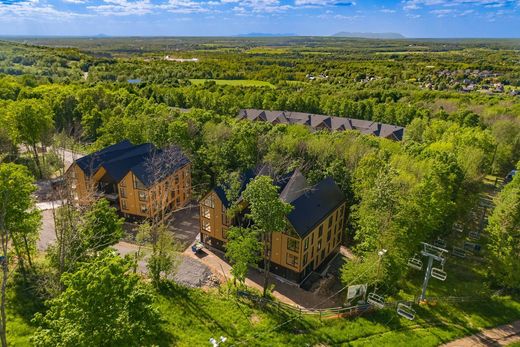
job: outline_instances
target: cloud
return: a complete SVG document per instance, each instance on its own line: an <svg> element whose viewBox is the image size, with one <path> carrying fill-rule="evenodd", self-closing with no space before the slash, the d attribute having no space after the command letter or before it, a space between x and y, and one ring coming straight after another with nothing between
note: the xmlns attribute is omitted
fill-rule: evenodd
<svg viewBox="0 0 520 347"><path fill-rule="evenodd" d="M153 12L154 7L149 0L127 1L129 0L104 0L105 5L98 5L86 6L87 9L95 12L100 15L107 16L118 16L141 15L148 14Z"/></svg>
<svg viewBox="0 0 520 347"><path fill-rule="evenodd" d="M354 2L343 1L333 0L295 0L295 2L294 2L296 6L328 6L349 7L354 6L357 4Z"/></svg>
<svg viewBox="0 0 520 347"><path fill-rule="evenodd" d="M67 11L62 11L49 4L40 3L40 0L23 0L19 1L15 0L0 0L0 22L6 22L14 20L34 18L50 20L67 20L76 17L86 16L88 15Z"/></svg>

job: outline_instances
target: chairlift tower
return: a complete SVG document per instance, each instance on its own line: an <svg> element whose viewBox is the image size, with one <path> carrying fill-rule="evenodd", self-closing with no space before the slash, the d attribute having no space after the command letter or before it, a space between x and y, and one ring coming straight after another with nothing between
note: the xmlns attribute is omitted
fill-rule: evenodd
<svg viewBox="0 0 520 347"><path fill-rule="evenodd" d="M422 291L420 298L419 297L420 302L426 300L426 292L430 276L440 280L444 281L446 278L446 274L443 269L435 268L433 266L434 259L444 265L445 259L444 255L448 253L447 249L442 248L423 242L421 242L424 248L421 252L422 255L429 258L428 260L428 264L425 275L423 284Z"/></svg>

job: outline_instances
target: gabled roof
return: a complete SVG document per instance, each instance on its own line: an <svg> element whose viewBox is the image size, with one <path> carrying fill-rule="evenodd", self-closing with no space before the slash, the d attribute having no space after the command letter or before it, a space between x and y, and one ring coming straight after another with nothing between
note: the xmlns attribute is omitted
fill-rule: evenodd
<svg viewBox="0 0 520 347"><path fill-rule="evenodd" d="M338 131L351 130L357 130L364 134L369 134L390 139L399 141L403 139L404 132L404 128L399 126L386 124L369 120L356 119L343 117L337 117L315 114L311 114L300 112L278 111L270 111L254 109L243 109L239 111L238 119L259 120L268 122L272 124L301 124L309 126L314 130L321 130L325 129Z"/></svg>
<svg viewBox="0 0 520 347"><path fill-rule="evenodd" d="M116 144L105 148L75 161L81 167L84 172L90 176L97 172L102 166L106 171L101 180L116 183L125 177L130 171L134 173L145 186L150 186L154 183L168 176L188 163L189 159L184 155L180 149L176 147L172 147L166 150L158 149L152 144L148 143L138 145L134 145L126 140Z"/></svg>
<svg viewBox="0 0 520 347"><path fill-rule="evenodd" d="M76 160L76 164L80 167L87 176L93 175L99 168L103 162L111 160L123 154L128 150L134 146L130 141L125 140L110 146L106 147L103 149L85 156Z"/></svg>
<svg viewBox="0 0 520 347"><path fill-rule="evenodd" d="M343 193L336 184L333 179L329 177L321 181L309 189L292 202L293 210L289 213L288 218L295 231L301 238L305 237L335 209L346 200Z"/></svg>
<svg viewBox="0 0 520 347"><path fill-rule="evenodd" d="M326 178L313 186L309 186L305 177L298 169L285 175L279 176L275 179L274 183L279 189L280 195L280 199L292 205L293 209L288 216L289 221L298 235L303 238L310 232L326 217L342 203L346 200L343 193L336 184L332 178ZM241 176L242 184L239 191L239 197L247 185L254 177L266 175L273 177L274 173L270 166L265 165L254 170L249 170ZM213 190L217 195L227 209L232 204L228 200L224 188L219 186Z"/></svg>
<svg viewBox="0 0 520 347"><path fill-rule="evenodd" d="M146 161L142 161L135 165L130 169L146 187L151 186L156 182L160 181L169 176L190 162L189 160L178 147L172 147L167 150L159 149L149 155Z"/></svg>

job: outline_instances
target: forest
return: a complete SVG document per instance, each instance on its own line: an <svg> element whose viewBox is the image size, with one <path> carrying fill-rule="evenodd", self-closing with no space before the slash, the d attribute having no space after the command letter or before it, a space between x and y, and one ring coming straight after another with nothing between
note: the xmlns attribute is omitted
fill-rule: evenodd
<svg viewBox="0 0 520 347"><path fill-rule="evenodd" d="M230 338L227 345L238 345L255 338L259 345L357 345L390 344L435 346L483 328L512 321L520 315L520 175L502 184L503 178L514 169L520 169L520 69L517 40L376 40L296 37L292 38L128 38L72 39L20 38L15 41L0 41L0 229L3 249L2 320L0 335L3 345L72 346L193 345L222 333ZM108 250L123 238L122 220L102 200L85 210L64 206L55 215L61 239L45 253L36 248L42 218L33 198L37 182L58 178L64 163L55 149L64 148L85 154L127 139L136 144L151 142L158 147L179 146L191 159L194 196L197 200L213 187L233 184L234 177L264 162L283 173L299 168L312 183L331 176L347 197L348 221L342 242L356 257L341 268L340 283L364 283L396 300L406 300L418 292L422 274L414 273L406 263L420 251L421 243L443 239L454 245L465 244L467 231L482 231L482 251L469 259L450 258L449 279L444 283L432 283L432 295L475 298L465 303L448 303L416 308L422 325L414 336L412 323L400 321L385 309L362 317L323 321L312 318L293 319L288 312L275 311L229 294L239 290L231 280L209 294L199 289L187 289L168 280L164 273L174 270L176 243L158 226L141 224L136 242L152 249L151 283L135 274L137 258L120 258ZM312 131L306 126L242 121L235 117L242 108L295 111L361 119L406 127L403 141L393 141L351 131ZM482 206L483 197L490 202L486 226L475 217ZM209 318L197 318L196 309L183 307L183 303L202 305ZM113 301L113 309L109 314L95 303ZM183 316L193 320L192 334ZM369 271L377 262L379 271Z"/></svg>

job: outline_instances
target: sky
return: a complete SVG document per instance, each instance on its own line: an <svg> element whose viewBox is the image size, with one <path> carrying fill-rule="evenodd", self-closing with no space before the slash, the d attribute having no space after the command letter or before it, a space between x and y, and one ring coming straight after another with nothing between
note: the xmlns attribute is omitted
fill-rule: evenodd
<svg viewBox="0 0 520 347"><path fill-rule="evenodd" d="M358 32L395 32L411 38L441 38L454 37L503 38L520 37L520 0L408 0L386 1L360 0L353 1L341 0L248 0L244 1L226 0L0 0L0 35L32 35L92 36L101 34L115 36L228 36L250 33L260 33L308 35L331 35L339 31Z"/></svg>

